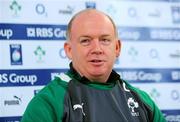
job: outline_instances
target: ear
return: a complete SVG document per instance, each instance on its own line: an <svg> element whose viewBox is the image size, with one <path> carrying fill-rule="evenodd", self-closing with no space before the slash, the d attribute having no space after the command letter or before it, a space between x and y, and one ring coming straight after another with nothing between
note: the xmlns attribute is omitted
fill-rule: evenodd
<svg viewBox="0 0 180 122"><path fill-rule="evenodd" d="M71 43L68 41L67 40L64 44L64 49L67 57L71 60L72 58L72 52Z"/></svg>
<svg viewBox="0 0 180 122"><path fill-rule="evenodd" d="M117 40L116 45L116 57L119 57L121 50L121 41L119 40Z"/></svg>

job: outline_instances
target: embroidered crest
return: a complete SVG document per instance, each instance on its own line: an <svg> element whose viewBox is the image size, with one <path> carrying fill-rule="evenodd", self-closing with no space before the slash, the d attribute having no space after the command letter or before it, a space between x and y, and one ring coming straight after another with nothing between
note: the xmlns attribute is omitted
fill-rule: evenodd
<svg viewBox="0 0 180 122"><path fill-rule="evenodd" d="M130 107L132 116L139 116L139 112L136 112L135 109L137 109L139 106L138 102L134 102L136 101L132 98L129 98L128 100L128 104L127 102L129 109Z"/></svg>

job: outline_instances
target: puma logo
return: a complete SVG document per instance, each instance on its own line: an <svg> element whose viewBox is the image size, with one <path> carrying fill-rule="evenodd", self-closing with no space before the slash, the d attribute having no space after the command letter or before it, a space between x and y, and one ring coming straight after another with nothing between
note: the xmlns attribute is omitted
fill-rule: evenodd
<svg viewBox="0 0 180 122"><path fill-rule="evenodd" d="M77 104L73 105L73 109L75 110L79 108L80 109L81 109L83 115L85 116L85 114L83 110L83 107L84 103L80 103L82 104Z"/></svg>

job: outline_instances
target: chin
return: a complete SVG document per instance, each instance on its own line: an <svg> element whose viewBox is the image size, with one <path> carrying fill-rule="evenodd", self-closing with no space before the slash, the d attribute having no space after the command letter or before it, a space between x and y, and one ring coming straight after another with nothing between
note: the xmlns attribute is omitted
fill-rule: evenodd
<svg viewBox="0 0 180 122"><path fill-rule="evenodd" d="M97 70L91 71L91 74L95 75L93 76L98 76L106 74L108 71L106 70L107 71L103 70L99 70L95 69Z"/></svg>

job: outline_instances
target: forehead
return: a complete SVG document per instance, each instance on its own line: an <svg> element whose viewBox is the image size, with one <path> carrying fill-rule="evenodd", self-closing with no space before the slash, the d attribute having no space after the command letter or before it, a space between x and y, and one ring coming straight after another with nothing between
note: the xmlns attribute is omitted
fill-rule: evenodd
<svg viewBox="0 0 180 122"><path fill-rule="evenodd" d="M82 31L87 31L83 33L87 33L86 32L88 33L88 31L92 32L94 30L96 32L102 32L104 31L105 33L109 32L114 33L114 27L110 19L104 14L100 12L94 11L89 11L81 13L75 17L72 23L71 30L72 33Z"/></svg>

